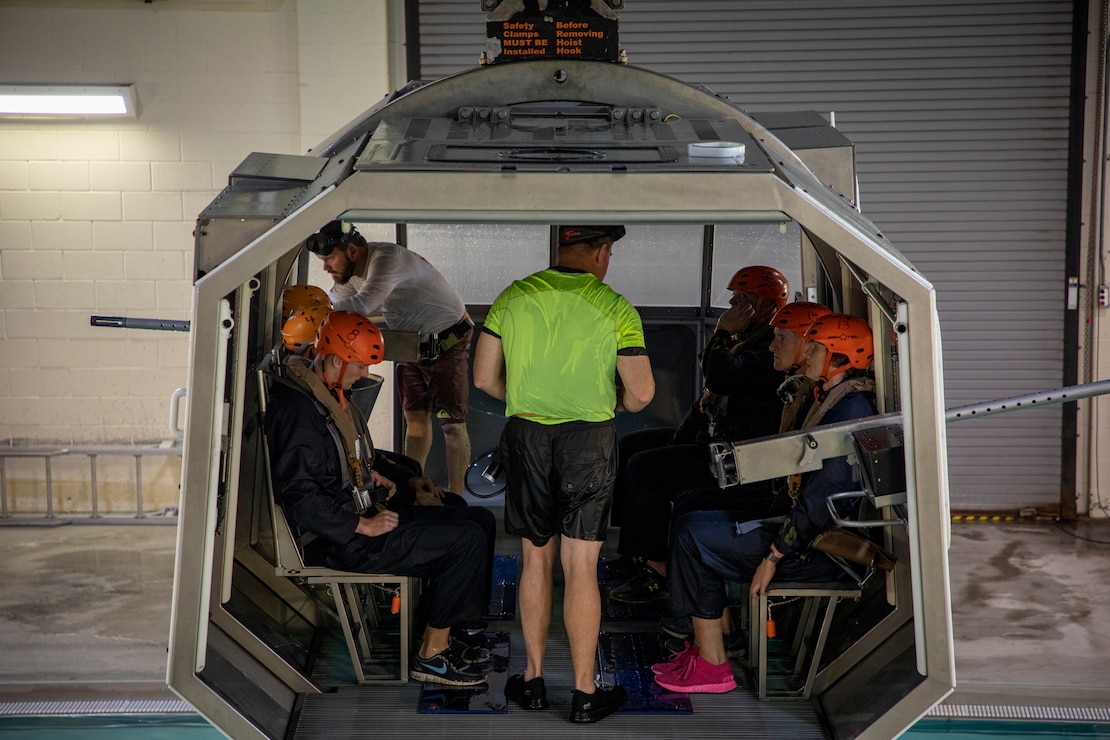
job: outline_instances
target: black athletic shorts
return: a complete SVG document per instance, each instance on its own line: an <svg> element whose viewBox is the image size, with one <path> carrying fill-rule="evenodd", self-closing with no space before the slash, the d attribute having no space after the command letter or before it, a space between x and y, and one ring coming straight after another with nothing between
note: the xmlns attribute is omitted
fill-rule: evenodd
<svg viewBox="0 0 1110 740"><path fill-rule="evenodd" d="M603 541L606 536L617 465L615 428L613 422L571 422L555 425L545 425L515 417L509 419L501 438L500 455L505 469L507 486L505 510L506 532L529 540L540 548L555 534L586 541Z"/></svg>

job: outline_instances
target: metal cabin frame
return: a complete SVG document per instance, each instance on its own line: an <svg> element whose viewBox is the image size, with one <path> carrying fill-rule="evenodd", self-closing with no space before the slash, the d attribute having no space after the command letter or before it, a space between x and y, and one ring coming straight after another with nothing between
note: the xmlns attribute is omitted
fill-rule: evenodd
<svg viewBox="0 0 1110 740"><path fill-rule="evenodd" d="M897 363L877 353L876 371L886 411L901 410L905 442L907 526L891 545L904 556L885 586L893 610L855 644L840 652L829 686L815 685L812 698L828 714L834 733L884 739L898 734L951 692L955 684L947 555L950 534L939 326L934 288L856 207L851 147L818 116L750 116L712 92L643 69L607 62L544 60L483 67L428 84L412 83L349 124L306 156L253 153L230 177L229 185L198 218L182 495L167 683L216 726L236 739L291 735L298 698L319 691L300 657L278 649L227 607L243 598L276 628L309 643L314 626L327 621L327 608L315 594L273 573L259 516L257 434L253 434L252 367L276 339L276 305L305 238L331 219L389 223L530 223L722 224L789 219L801 225L807 270L823 272L839 310L868 316L878 341L896 336ZM859 704L884 666L884 654L906 655L917 675L889 709L863 711L862 725L838 729L838 716L861 715ZM511 122L522 115L546 116L556 134L539 144L521 144ZM746 144L745 162L704 159L686 147L724 139ZM636 147L653 152L650 157L611 158ZM590 117L597 125L576 133L575 116ZM461 157L452 149L461 134L470 149ZM606 156L583 156L583 148Z"/></svg>

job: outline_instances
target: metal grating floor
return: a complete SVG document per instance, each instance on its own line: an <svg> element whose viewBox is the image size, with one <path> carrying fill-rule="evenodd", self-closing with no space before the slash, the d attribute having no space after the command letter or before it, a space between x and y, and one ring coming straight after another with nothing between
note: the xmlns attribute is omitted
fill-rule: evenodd
<svg viewBox="0 0 1110 740"><path fill-rule="evenodd" d="M187 703L178 699L154 700L124 700L29 701L13 702L0 702L0 716L51 716L150 715L184 714L195 715L193 708Z"/></svg>
<svg viewBox="0 0 1110 740"><path fill-rule="evenodd" d="M545 661L545 677L552 709L545 712L527 712L511 705L506 714L419 714L417 709L421 690L420 684L359 686L350 684L351 669L342 653L317 662L313 678L322 686L335 687L334 692L304 696L294 736L296 740L339 737L350 738L450 737L454 740L496 737L572 737L584 732L592 738L669 737L691 736L706 740L714 738L752 738L802 740L824 740L827 736L812 704L806 701L759 702L747 679L745 669L733 662L739 688L722 695L692 695L693 714L614 714L596 725L579 726L567 722L573 681L569 649L562 623L561 579L557 573L553 619ZM523 671L525 659L518 614L511 620L491 622L489 628L510 632L510 674ZM644 629L644 624L603 621L603 630Z"/></svg>
<svg viewBox="0 0 1110 740"><path fill-rule="evenodd" d="M471 738L540 736L547 737L572 737L583 731L592 738L679 737L690 733L699 738L780 738L793 740L822 739L826 738L813 707L807 701L759 702L745 679L743 670L737 667L738 689L723 695L697 695L693 697L694 714L652 715L646 722L644 715L616 714L595 725L575 726L566 720L573 681L570 668L569 649L564 636L559 634L560 616L555 617L545 665L548 692L554 708L545 712L527 712L511 707L507 714L465 714L435 715L417 714L420 684L376 686L344 686L332 693L306 696L294 736L299 739L343 737L348 738L449 737L459 740ZM524 667L523 648L517 623L512 631L510 672L519 672Z"/></svg>
<svg viewBox="0 0 1110 740"><path fill-rule="evenodd" d="M942 704L933 708L926 716L940 718L997 719L1006 720L1038 720L1080 722L1110 722L1110 706L1092 707L1038 706L966 704Z"/></svg>

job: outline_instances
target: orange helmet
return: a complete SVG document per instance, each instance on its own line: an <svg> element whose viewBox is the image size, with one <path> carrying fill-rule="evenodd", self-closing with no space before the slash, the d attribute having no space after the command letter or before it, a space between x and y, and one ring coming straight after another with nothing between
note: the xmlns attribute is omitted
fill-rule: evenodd
<svg viewBox="0 0 1110 740"><path fill-rule="evenodd" d="M298 284L285 289L282 294L282 316L288 318L293 313L299 310L319 306L325 306L331 309L331 302L326 291L316 286L304 284Z"/></svg>
<svg viewBox="0 0 1110 740"><path fill-rule="evenodd" d="M320 305L296 310L284 323L281 331L285 348L292 351L307 343L311 343L315 341L319 327L332 310L329 306Z"/></svg>
<svg viewBox="0 0 1110 740"><path fill-rule="evenodd" d="M870 366L874 354L873 337L871 329L865 320L851 315L830 313L815 319L805 332L804 338L820 343L828 349L830 354L837 353L845 355L849 360L852 367L862 370Z"/></svg>
<svg viewBox="0 0 1110 740"><path fill-rule="evenodd" d="M814 320L820 317L831 313L831 309L819 303L807 302L796 302L787 304L778 310L770 321L771 327L793 332L801 336Z"/></svg>
<svg viewBox="0 0 1110 740"><path fill-rule="evenodd" d="M316 335L315 348L318 355L337 355L344 363L361 362L368 365L380 363L384 358L384 341L380 331L370 320L359 314L348 311L332 311L322 322Z"/></svg>
<svg viewBox="0 0 1110 740"><path fill-rule="evenodd" d="M751 266L740 269L736 272L728 283L728 290L733 291L743 291L753 293L759 297L771 302L779 309L786 305L789 297L789 285L787 279L777 269L763 266Z"/></svg>
<svg viewBox="0 0 1110 740"><path fill-rule="evenodd" d="M794 302L781 307L772 318L769 324L774 328L792 332L805 339L805 332L815 319L831 313L831 309L819 303L807 302ZM795 356L792 361L791 373L802 364L806 341L800 341L797 347Z"/></svg>

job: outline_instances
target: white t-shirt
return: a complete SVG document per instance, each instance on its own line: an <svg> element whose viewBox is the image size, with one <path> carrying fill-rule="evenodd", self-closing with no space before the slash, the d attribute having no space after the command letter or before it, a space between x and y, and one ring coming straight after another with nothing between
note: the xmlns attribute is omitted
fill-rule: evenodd
<svg viewBox="0 0 1110 740"><path fill-rule="evenodd" d="M369 317L379 314L383 315L390 329L428 333L442 331L456 324L463 316L466 310L464 302L439 271L418 254L396 244L373 242L368 244L369 251L364 276L354 276L344 285L335 284L329 294L336 309L354 311Z"/></svg>

